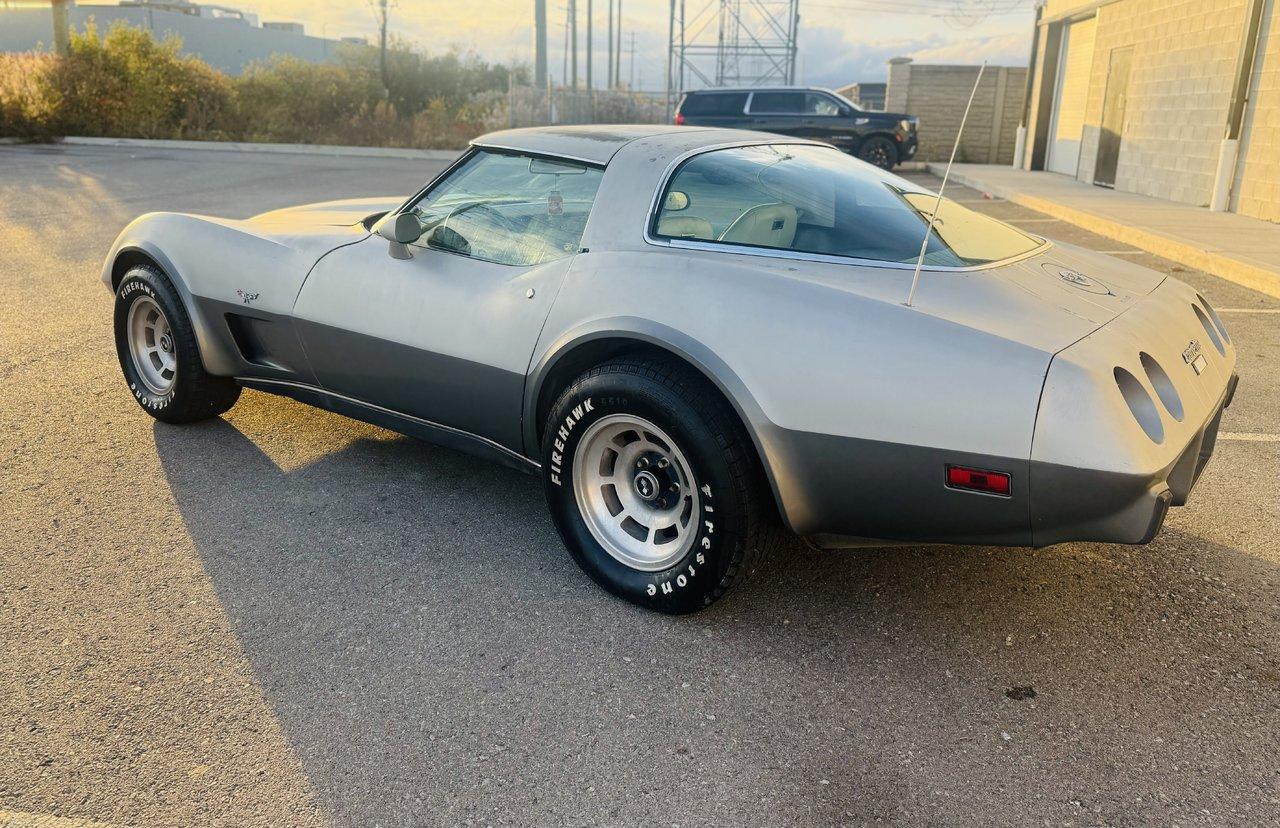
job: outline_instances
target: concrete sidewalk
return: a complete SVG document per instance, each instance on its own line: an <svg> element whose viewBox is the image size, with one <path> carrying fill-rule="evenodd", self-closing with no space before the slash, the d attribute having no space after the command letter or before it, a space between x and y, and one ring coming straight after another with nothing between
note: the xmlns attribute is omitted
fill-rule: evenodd
<svg viewBox="0 0 1280 828"><path fill-rule="evenodd" d="M1280 297L1280 225L1225 212L1220 212L1093 186L1053 173L1016 170L1007 166L964 164L953 167L950 181L977 189L1097 233L1275 297ZM946 164L930 163L930 172L941 178Z"/></svg>

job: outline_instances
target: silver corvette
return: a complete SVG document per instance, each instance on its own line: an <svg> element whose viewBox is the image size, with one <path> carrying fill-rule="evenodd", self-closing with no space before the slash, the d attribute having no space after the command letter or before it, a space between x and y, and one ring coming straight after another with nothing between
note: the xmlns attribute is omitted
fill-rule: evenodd
<svg viewBox="0 0 1280 828"><path fill-rule="evenodd" d="M137 402L155 418L178 424L216 416L233 406L243 386L282 395L541 474L555 524L574 558L593 579L618 596L663 612L691 612L719 598L755 566L786 529L823 548L898 542L1045 546L1073 539L1144 544L1158 533L1169 507L1184 504L1213 449L1219 421L1235 390L1235 346L1210 304L1190 286L1131 263L1028 235L821 144L741 131L664 127L572 127L504 131L480 137L458 161L411 197L320 203L237 220L169 213L144 214L123 230L107 257L101 278L115 295L114 334L124 377ZM923 244L923 263L914 297L907 300Z"/></svg>

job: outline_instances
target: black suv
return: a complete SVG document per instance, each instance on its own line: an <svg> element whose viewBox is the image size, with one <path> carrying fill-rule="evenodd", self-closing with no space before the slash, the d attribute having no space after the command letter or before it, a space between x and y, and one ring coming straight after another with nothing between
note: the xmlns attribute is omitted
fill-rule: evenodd
<svg viewBox="0 0 1280 828"><path fill-rule="evenodd" d="M863 110L833 92L817 88L780 87L775 88L693 90L683 96L676 110L675 124L751 129L823 141L886 170L914 157L917 149L917 118L908 115Z"/></svg>

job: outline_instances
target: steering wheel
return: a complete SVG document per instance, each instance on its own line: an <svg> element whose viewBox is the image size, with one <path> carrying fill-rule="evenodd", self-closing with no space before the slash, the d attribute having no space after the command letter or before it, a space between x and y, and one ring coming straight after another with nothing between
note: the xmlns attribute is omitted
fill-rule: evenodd
<svg viewBox="0 0 1280 828"><path fill-rule="evenodd" d="M507 230L514 233L522 232L524 230L509 218L486 203L477 201L458 206L449 212L441 223L441 226L446 227L453 218L467 212L474 211L483 211L490 215L498 225Z"/></svg>

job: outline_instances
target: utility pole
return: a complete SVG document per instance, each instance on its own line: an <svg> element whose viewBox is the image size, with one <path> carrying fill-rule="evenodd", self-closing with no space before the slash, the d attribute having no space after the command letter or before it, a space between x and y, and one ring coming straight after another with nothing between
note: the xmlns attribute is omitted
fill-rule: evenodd
<svg viewBox="0 0 1280 828"><path fill-rule="evenodd" d="M70 43L68 5L69 0L52 0L52 19L55 49L58 55L65 56L69 55Z"/></svg>
<svg viewBox="0 0 1280 828"><path fill-rule="evenodd" d="M593 88L592 72L593 58L593 0L587 0L586 33L586 84L589 94Z"/></svg>
<svg viewBox="0 0 1280 828"><path fill-rule="evenodd" d="M547 75L547 9L546 0L535 0L535 87L539 89L546 88L548 80Z"/></svg>
<svg viewBox="0 0 1280 828"><path fill-rule="evenodd" d="M570 33L571 44L570 48L571 62L571 80L570 85L573 90L577 90L578 86L578 57L577 34L577 4L576 0L568 0L569 5Z"/></svg>
<svg viewBox="0 0 1280 828"><path fill-rule="evenodd" d="M384 99L389 98L389 87L387 57L388 21L388 0L378 0L378 18L380 34L380 70Z"/></svg>
<svg viewBox="0 0 1280 828"><path fill-rule="evenodd" d="M635 30L630 31L630 45L628 50L629 64L629 76L628 87L630 91L634 91L636 88L635 63L634 59L635 55Z"/></svg>
<svg viewBox="0 0 1280 828"><path fill-rule="evenodd" d="M615 65L614 66L614 76L615 86L621 86L621 78L620 74L621 64L622 36L622 12L623 4L622 0L617 0L617 18L615 35L616 43L616 48L614 52Z"/></svg>
<svg viewBox="0 0 1280 828"><path fill-rule="evenodd" d="M673 73L674 39L674 33L676 6L677 0L670 0L666 73L665 106L665 119L669 121L672 115Z"/></svg>
<svg viewBox="0 0 1280 828"><path fill-rule="evenodd" d="M606 85L606 89L611 89L615 86L614 71L614 0L608 0L609 4L608 11L608 48L607 53L608 61L606 73L607 80Z"/></svg>

